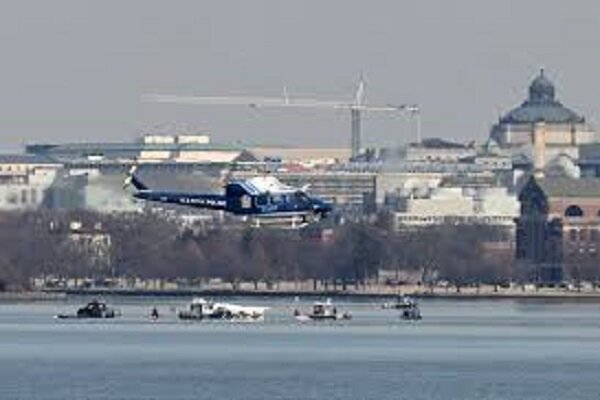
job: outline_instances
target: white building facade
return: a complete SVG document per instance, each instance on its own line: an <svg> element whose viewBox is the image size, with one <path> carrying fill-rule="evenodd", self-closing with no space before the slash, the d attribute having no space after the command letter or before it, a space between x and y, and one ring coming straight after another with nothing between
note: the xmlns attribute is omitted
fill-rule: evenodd
<svg viewBox="0 0 600 400"><path fill-rule="evenodd" d="M46 191L53 183L61 166L61 164L50 161L43 158L33 156L13 155L0 155L0 210L9 211L29 210L36 209L43 203Z"/></svg>
<svg viewBox="0 0 600 400"><path fill-rule="evenodd" d="M394 213L394 225L397 230L406 227L420 227L447 224L477 224L504 227L513 231L515 224L515 218L519 216L520 205L515 195L508 192L507 188L499 187L485 187L473 188L451 187L442 187L431 190L425 197L408 197L401 202L399 211Z"/></svg>

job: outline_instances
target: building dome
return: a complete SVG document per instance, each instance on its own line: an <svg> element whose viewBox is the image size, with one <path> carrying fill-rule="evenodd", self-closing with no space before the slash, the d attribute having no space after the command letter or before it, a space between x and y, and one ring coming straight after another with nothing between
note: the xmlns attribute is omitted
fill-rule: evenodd
<svg viewBox="0 0 600 400"><path fill-rule="evenodd" d="M554 102L555 98L555 89L554 85L544 74L544 70L542 69L537 77L533 81L529 87L529 95L528 102L535 104L546 103L550 103Z"/></svg>
<svg viewBox="0 0 600 400"><path fill-rule="evenodd" d="M556 123L561 124L584 123L586 119L561 104L555 97L555 86L545 75L542 69L539 75L533 80L529 87L529 95L526 101L519 106L500 118L500 123L507 124L532 124L538 122Z"/></svg>

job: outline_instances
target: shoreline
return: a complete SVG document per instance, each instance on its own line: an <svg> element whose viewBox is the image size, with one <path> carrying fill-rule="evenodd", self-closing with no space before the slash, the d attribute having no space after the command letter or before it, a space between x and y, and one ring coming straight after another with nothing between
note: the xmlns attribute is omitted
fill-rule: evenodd
<svg viewBox="0 0 600 400"><path fill-rule="evenodd" d="M31 291L5 291L0 293L0 302L7 301L50 301L63 300L67 298L69 294L62 292Z"/></svg>
<svg viewBox="0 0 600 400"><path fill-rule="evenodd" d="M600 291L580 291L552 289L542 289L537 291L506 290L495 292L466 290L461 292L440 290L432 292L426 291L412 291L408 290L392 292L349 290L344 291L340 290L315 291L309 290L237 290L228 289L120 289L96 288L92 289L54 289L35 292L0 292L0 301L7 300L39 301L48 300L63 300L70 296L111 296L134 297L274 297L290 297L321 298L326 297L368 299L394 299L401 293L420 299L451 300L544 300L548 301L557 300L562 301L566 300L600 302Z"/></svg>

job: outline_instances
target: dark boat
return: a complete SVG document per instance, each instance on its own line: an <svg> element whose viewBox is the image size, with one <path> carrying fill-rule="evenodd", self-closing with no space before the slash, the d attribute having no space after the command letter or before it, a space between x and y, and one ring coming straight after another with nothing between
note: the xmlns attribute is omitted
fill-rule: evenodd
<svg viewBox="0 0 600 400"><path fill-rule="evenodd" d="M417 302L413 299L409 299L402 308L401 318L407 320L421 320L422 316Z"/></svg>
<svg viewBox="0 0 600 400"><path fill-rule="evenodd" d="M84 306L78 309L75 315L69 314L63 314L57 315L57 318L64 319L68 319L73 318L82 319L86 318L97 319L113 318L119 315L113 309L109 307L105 303L98 300L93 300Z"/></svg>

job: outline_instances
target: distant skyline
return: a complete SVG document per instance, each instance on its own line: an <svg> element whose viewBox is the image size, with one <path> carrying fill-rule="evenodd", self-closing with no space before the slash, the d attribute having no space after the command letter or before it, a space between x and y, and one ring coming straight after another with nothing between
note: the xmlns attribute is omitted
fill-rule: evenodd
<svg viewBox="0 0 600 400"><path fill-rule="evenodd" d="M276 145L349 146L349 117L346 112L268 110L141 103L140 96L148 92L180 94L281 96L285 85L291 96L313 97L325 100L352 99L361 72L366 77L368 104L418 103L422 107L422 136L461 140L485 140L498 117L525 100L527 87L542 67L556 86L558 99L597 126L600 122L600 93L597 82L600 60L597 50L600 39L600 3L589 0L567 2L458 0L406 1L311 0L295 1L269 0L237 1L155 1L145 0L92 2L59 0L50 2L12 1L5 3L0 18L0 43L3 55L0 70L0 151L19 151L24 143L75 141L130 141L151 126L178 123L211 132L213 142ZM364 144L387 146L415 140L415 130L406 117L367 115L363 120Z"/></svg>

